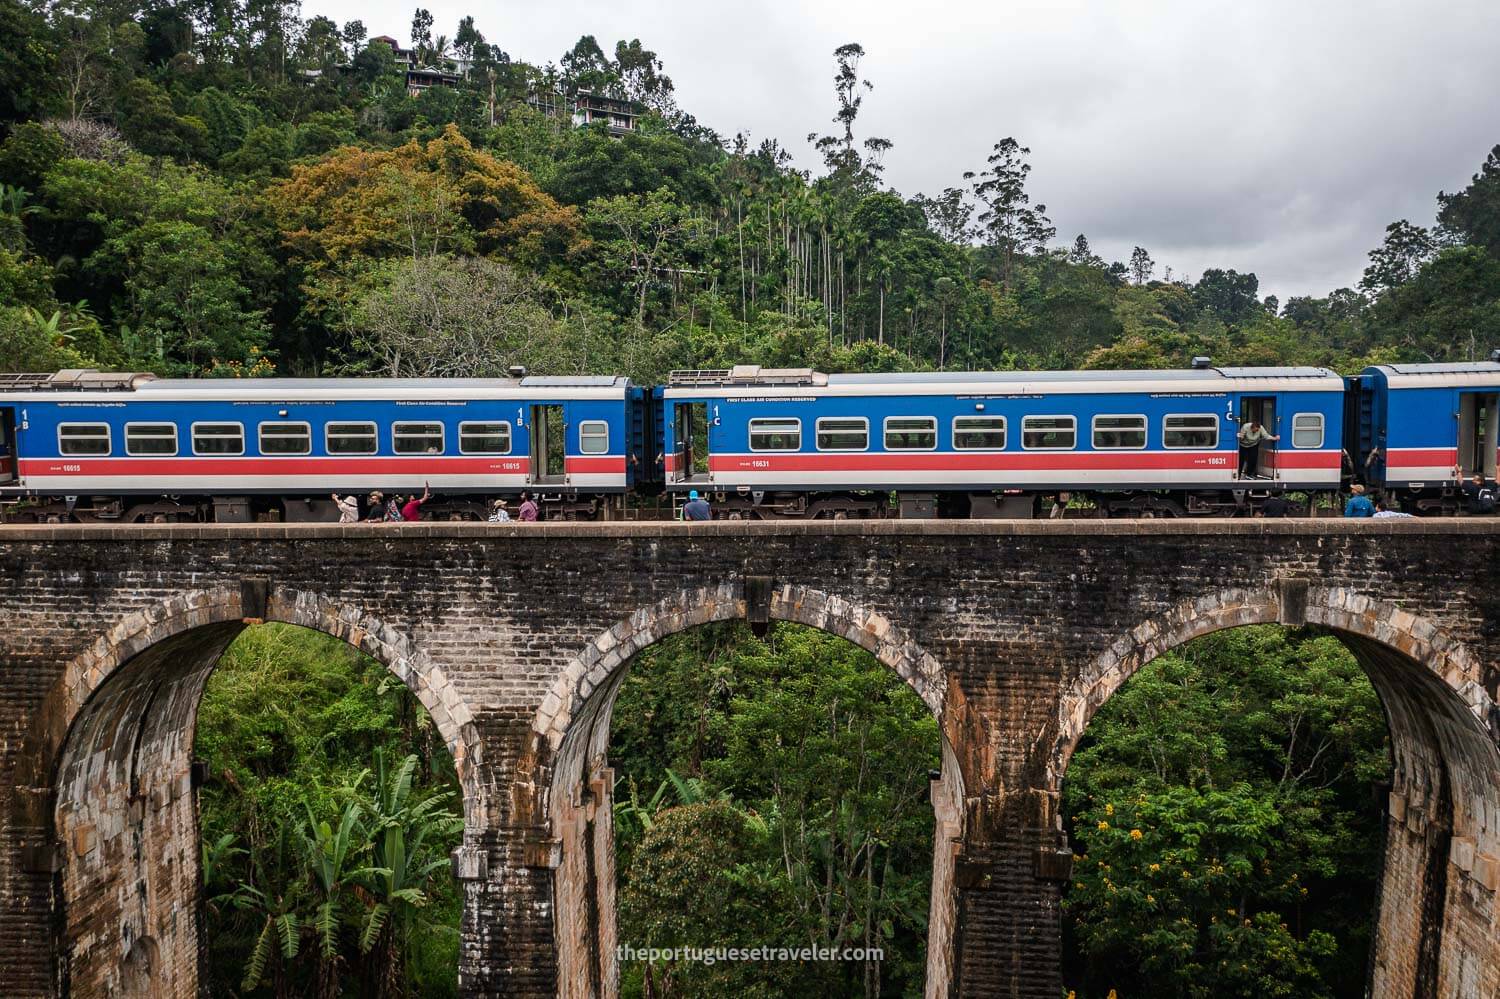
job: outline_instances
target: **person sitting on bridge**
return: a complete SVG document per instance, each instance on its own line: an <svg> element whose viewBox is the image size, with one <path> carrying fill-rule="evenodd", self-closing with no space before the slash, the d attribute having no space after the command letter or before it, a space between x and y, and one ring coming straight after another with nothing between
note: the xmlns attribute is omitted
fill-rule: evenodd
<svg viewBox="0 0 1500 999"><path fill-rule="evenodd" d="M394 523L402 521L401 507L404 499L398 494L393 494L391 498L386 501L385 512L385 521Z"/></svg>
<svg viewBox="0 0 1500 999"><path fill-rule="evenodd" d="M1238 431L1239 458L1238 478L1259 477L1257 473L1261 443L1265 441L1278 441L1279 437L1270 434L1257 420L1252 419Z"/></svg>
<svg viewBox="0 0 1500 999"><path fill-rule="evenodd" d="M499 498L494 501L488 521L492 523L497 523L510 522L512 518L507 508L507 501L503 498Z"/></svg>
<svg viewBox="0 0 1500 999"><path fill-rule="evenodd" d="M710 504L702 498L697 490L690 490L688 501L684 506L682 512L683 520L698 522L711 520L712 516Z"/></svg>
<svg viewBox="0 0 1500 999"><path fill-rule="evenodd" d="M1398 511L1390 509L1384 500L1376 500L1375 507L1374 519L1414 518L1412 514Z"/></svg>
<svg viewBox="0 0 1500 999"><path fill-rule="evenodd" d="M1343 516L1347 518L1371 518L1376 511L1371 501L1365 494L1365 486L1357 483L1351 486L1351 497L1346 505Z"/></svg>
<svg viewBox="0 0 1500 999"><path fill-rule="evenodd" d="M337 493L333 493L332 498L340 513L339 524L355 523L359 522L359 508L357 499L353 494L341 498Z"/></svg>
<svg viewBox="0 0 1500 999"><path fill-rule="evenodd" d="M518 519L522 522L536 522L539 517L539 510L538 506L529 493L522 491L521 496L521 504L518 510Z"/></svg>

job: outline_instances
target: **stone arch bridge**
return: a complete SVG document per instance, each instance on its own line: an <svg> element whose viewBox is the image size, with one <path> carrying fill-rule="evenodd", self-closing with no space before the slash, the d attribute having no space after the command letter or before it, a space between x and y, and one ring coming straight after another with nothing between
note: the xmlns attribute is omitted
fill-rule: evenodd
<svg viewBox="0 0 1500 999"><path fill-rule="evenodd" d="M266 526L0 529L0 994L12 996L196 995L198 985L199 883L193 738L199 695L221 651L249 621L286 621L335 635L377 657L421 698L453 752L464 790L465 835L452 861L465 895L459 977L464 996L610 996L616 989L613 857L607 739L613 701L631 655L667 635L712 620L799 621L866 647L914 688L941 722L945 763L931 790L936 822L927 995L1055 998L1059 993L1059 896L1071 870L1058 800L1068 761L1092 714L1137 668L1176 644L1217 629L1267 621L1327 628L1351 647L1381 695L1392 735L1394 772L1369 987L1374 996L1500 996L1500 526L1489 521L969 522Z"/></svg>

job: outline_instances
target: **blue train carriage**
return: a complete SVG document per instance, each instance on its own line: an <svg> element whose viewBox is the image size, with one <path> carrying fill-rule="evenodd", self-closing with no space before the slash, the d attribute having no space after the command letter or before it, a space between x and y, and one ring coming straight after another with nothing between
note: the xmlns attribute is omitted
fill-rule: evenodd
<svg viewBox="0 0 1500 999"><path fill-rule="evenodd" d="M277 514L288 521L337 519L329 493L418 492L429 482L436 496L425 512L443 519L481 519L491 499L532 490L554 516L608 516L622 507L647 447L640 415L643 393L621 377L519 377L503 379L320 379L172 380L137 374L85 372L0 377L0 495L8 519L43 521L242 521Z"/></svg>
<svg viewBox="0 0 1500 999"><path fill-rule="evenodd" d="M1061 491L1089 498L1101 515L1226 515L1250 513L1271 493L1333 491L1340 488L1343 380L1324 368L1217 368L1200 358L1191 370L827 375L805 369L771 370L754 367L674 373L662 393L664 472L668 490L708 490L728 517L846 517L899 516L1028 517L1043 514ZM1257 419L1281 440L1263 445L1252 475L1238 476L1237 434L1241 420Z"/></svg>
<svg viewBox="0 0 1500 999"><path fill-rule="evenodd" d="M1456 512L1462 505L1460 483L1479 475L1487 484L1495 484L1500 432L1500 354L1497 350L1488 361L1438 364L1399 364L1372 366L1348 380L1350 446L1356 477L1375 488L1396 494L1407 508L1432 514Z"/></svg>

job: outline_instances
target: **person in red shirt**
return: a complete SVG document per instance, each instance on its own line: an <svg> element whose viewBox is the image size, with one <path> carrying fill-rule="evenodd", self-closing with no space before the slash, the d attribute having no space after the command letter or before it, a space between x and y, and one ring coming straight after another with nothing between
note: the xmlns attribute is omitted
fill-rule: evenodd
<svg viewBox="0 0 1500 999"><path fill-rule="evenodd" d="M421 509L423 504L430 499L430 485L424 483L424 494L419 498L412 496L401 509L402 521L420 521L422 517Z"/></svg>

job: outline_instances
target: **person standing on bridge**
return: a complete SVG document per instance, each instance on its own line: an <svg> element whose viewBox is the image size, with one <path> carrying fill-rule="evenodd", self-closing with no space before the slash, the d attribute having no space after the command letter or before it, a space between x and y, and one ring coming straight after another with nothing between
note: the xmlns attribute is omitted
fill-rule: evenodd
<svg viewBox="0 0 1500 999"><path fill-rule="evenodd" d="M1262 441L1279 441L1279 437L1271 434L1257 421L1253 419L1240 428L1238 433L1239 459L1238 478L1258 477L1259 455Z"/></svg>
<svg viewBox="0 0 1500 999"><path fill-rule="evenodd" d="M702 498L697 490L690 490L688 501L683 508L683 517L685 521L699 522L712 520L712 513L710 504Z"/></svg>
<svg viewBox="0 0 1500 999"><path fill-rule="evenodd" d="M338 508L340 515L339 523L344 524L355 523L359 521L359 509L357 497L353 494L341 498L337 493L333 493L332 498Z"/></svg>
<svg viewBox="0 0 1500 999"><path fill-rule="evenodd" d="M1371 501L1365 494L1365 486L1357 483L1351 486L1351 497L1346 505L1343 516L1347 518L1370 518L1376 513Z"/></svg>
<svg viewBox="0 0 1500 999"><path fill-rule="evenodd" d="M419 498L411 496L401 509L401 520L406 521L420 521L422 517L422 506L431 499L430 486L424 482L424 494Z"/></svg>

